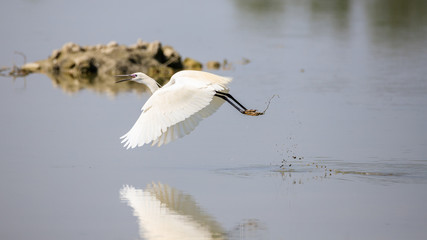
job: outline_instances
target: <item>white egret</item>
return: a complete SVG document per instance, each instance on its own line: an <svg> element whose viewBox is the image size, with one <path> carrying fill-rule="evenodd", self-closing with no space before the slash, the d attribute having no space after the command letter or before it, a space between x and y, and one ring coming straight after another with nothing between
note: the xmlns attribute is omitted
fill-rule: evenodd
<svg viewBox="0 0 427 240"><path fill-rule="evenodd" d="M232 79L206 72L191 70L184 70L174 74L171 78L169 82L162 87L153 79L143 73L139 72L127 75L117 75L120 77L131 77L116 82L121 82L130 80L146 85L153 94L142 107L142 112L140 116L129 132L122 136L122 142L127 149L150 143L160 146L190 133L198 124L202 119L211 115L226 101L243 114L255 116L264 114L261 112L247 109L228 93L230 89L226 86Z"/></svg>

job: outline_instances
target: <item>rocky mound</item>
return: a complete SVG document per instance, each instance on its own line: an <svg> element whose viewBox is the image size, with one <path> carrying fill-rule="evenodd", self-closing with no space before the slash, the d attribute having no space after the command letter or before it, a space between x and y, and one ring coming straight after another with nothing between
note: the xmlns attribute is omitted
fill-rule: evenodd
<svg viewBox="0 0 427 240"><path fill-rule="evenodd" d="M48 59L26 64L19 69L25 73L30 73L34 72L49 73L54 75L67 74L77 77L84 77L96 75L106 75L110 76L135 72L144 72L151 76L167 77L179 70L186 68L197 69L201 69L202 65L195 60L187 59L181 62L181 56L172 46L163 46L158 40L150 43L138 40L136 44L130 46L120 45L116 42L111 42L106 45L83 46L73 43L67 43L60 49L54 50Z"/></svg>
<svg viewBox="0 0 427 240"><path fill-rule="evenodd" d="M120 45L116 42L111 42L106 45L83 46L73 43L65 43L62 48L53 51L51 55L46 59L26 64L19 68L13 68L9 75L16 76L24 76L31 73L42 73L48 75L52 80L54 85L60 87L65 91L71 93L76 92L84 88L88 88L98 92L105 92L115 94L120 91L125 91L132 90L140 92L144 91L144 87L139 84L115 84L115 75L126 74L137 72L143 72L154 78L162 85L176 72L183 69L202 69L202 64L194 59L188 58L181 60L181 55L171 46L163 46L158 40L150 43L138 39L137 43L130 46Z"/></svg>

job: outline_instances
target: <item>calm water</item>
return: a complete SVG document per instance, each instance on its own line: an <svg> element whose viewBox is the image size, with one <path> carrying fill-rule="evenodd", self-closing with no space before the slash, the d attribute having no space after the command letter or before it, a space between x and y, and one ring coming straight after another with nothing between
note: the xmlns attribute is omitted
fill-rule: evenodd
<svg viewBox="0 0 427 240"><path fill-rule="evenodd" d="M33 74L24 79L0 78L1 137L0 152L0 239L333 239L427 239L427 211L427 2L398 0L334 1L227 0L203 2L197 1L112 1L101 3L82 1L26 1L4 1L0 13L2 37L0 51L0 66L22 65L24 59L13 51L25 53L28 62L46 58L52 51L71 41L83 45L105 44L112 40L131 45L139 38L148 41L158 40L175 48L183 55L203 61L228 59L232 69L213 71L218 74L234 77L230 92L248 107L263 109L271 96L277 94L264 117L243 116L227 105L200 124L192 134L161 148L146 147L125 151L118 138L132 127L148 94L123 93L115 96L89 89L73 91L58 87L45 75ZM249 58L250 64L240 63Z"/></svg>

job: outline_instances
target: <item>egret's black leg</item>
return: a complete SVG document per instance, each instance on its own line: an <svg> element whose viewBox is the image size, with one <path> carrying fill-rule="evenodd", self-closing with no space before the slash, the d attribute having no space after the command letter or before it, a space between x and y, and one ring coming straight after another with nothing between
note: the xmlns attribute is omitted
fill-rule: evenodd
<svg viewBox="0 0 427 240"><path fill-rule="evenodd" d="M237 101L232 95L228 93L225 93L217 91L216 92L215 96L217 96L221 95L227 97L225 98L229 98L239 105L242 109L243 107L243 110L247 110L244 106ZM230 104L232 103L228 101Z"/></svg>
<svg viewBox="0 0 427 240"><path fill-rule="evenodd" d="M238 107L225 96L223 95L217 94L213 95L216 96L225 100L226 101L240 112L243 113L244 113L246 109L244 110L243 110Z"/></svg>

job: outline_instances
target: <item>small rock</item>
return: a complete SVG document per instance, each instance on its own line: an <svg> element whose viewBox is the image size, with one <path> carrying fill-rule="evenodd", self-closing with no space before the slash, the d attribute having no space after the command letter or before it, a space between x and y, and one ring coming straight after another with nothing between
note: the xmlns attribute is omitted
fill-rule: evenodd
<svg viewBox="0 0 427 240"><path fill-rule="evenodd" d="M75 45L71 48L71 52L75 53L78 52L83 51L83 48L80 46L76 44L77 45Z"/></svg>
<svg viewBox="0 0 427 240"><path fill-rule="evenodd" d="M28 63L24 65L21 68L22 71L29 72L34 72L40 70L41 68L40 64L36 63Z"/></svg>
<svg viewBox="0 0 427 240"><path fill-rule="evenodd" d="M68 70L74 68L76 65L75 61L74 60L74 59L67 58L65 59L64 59L59 62L59 66L60 68L66 70L64 69Z"/></svg>
<svg viewBox="0 0 427 240"><path fill-rule="evenodd" d="M113 47L105 47L107 48L102 48L100 51L104 54L110 54L117 48Z"/></svg>
<svg viewBox="0 0 427 240"><path fill-rule="evenodd" d="M96 46L84 46L84 49L88 51L92 51L96 50Z"/></svg>
<svg viewBox="0 0 427 240"><path fill-rule="evenodd" d="M102 44L98 44L96 45L95 46L95 50L100 50L104 47L103 46Z"/></svg>
<svg viewBox="0 0 427 240"><path fill-rule="evenodd" d="M61 53L61 51L57 49L55 50L53 50L51 56L52 59L58 59L60 57Z"/></svg>
<svg viewBox="0 0 427 240"><path fill-rule="evenodd" d="M71 52L71 48L75 45L75 43L69 42L67 43L65 43L62 48L63 51L66 52Z"/></svg>
<svg viewBox="0 0 427 240"><path fill-rule="evenodd" d="M83 50L78 44L71 42L64 44L64 47L63 45L62 49L64 52L72 53L79 52Z"/></svg>
<svg viewBox="0 0 427 240"><path fill-rule="evenodd" d="M114 48L120 45L115 41L112 41L107 44L107 48Z"/></svg>
<svg viewBox="0 0 427 240"><path fill-rule="evenodd" d="M97 69L98 69L95 63L95 59L94 59L90 57L85 57L81 59L78 60L80 61L76 61L77 65L77 68L80 74L84 75L95 74L97 73Z"/></svg>
<svg viewBox="0 0 427 240"><path fill-rule="evenodd" d="M183 64L185 69L201 70L203 66L201 63L191 58L188 58L188 57L184 59Z"/></svg>
<svg viewBox="0 0 427 240"><path fill-rule="evenodd" d="M153 42L148 44L147 51L150 55L154 56L158 54L159 50L161 50L161 43L159 41L155 41Z"/></svg>
<svg viewBox="0 0 427 240"><path fill-rule="evenodd" d="M250 60L246 58L243 58L241 62L242 65L245 65L250 63Z"/></svg>
<svg viewBox="0 0 427 240"><path fill-rule="evenodd" d="M142 39L138 39L136 45L136 47L142 49L146 49L148 47L149 43L143 41Z"/></svg>
<svg viewBox="0 0 427 240"><path fill-rule="evenodd" d="M219 69L221 65L220 62L216 61L208 61L206 65L208 69Z"/></svg>
<svg viewBox="0 0 427 240"><path fill-rule="evenodd" d="M179 54L173 47L169 46L164 46L163 49L163 53L166 58L169 59L173 57L176 58L174 57L179 57Z"/></svg>
<svg viewBox="0 0 427 240"><path fill-rule="evenodd" d="M162 49L163 55L165 59L163 65L164 63L166 67L167 66L177 69L182 69L183 66L181 61L181 57L180 55L173 47L169 46L164 46Z"/></svg>

